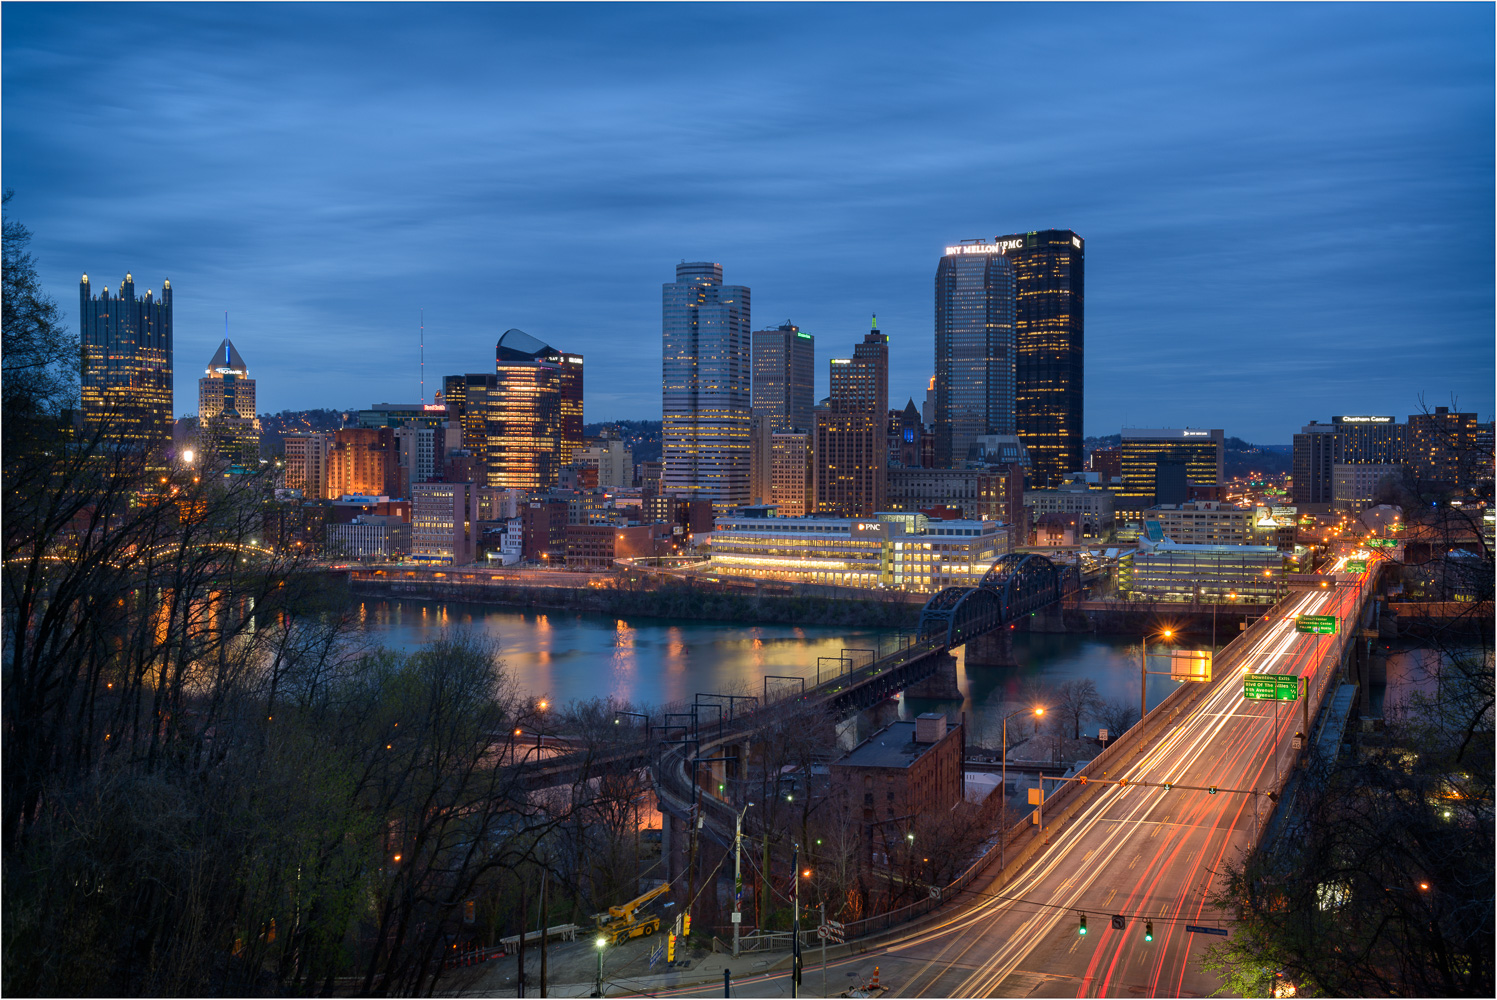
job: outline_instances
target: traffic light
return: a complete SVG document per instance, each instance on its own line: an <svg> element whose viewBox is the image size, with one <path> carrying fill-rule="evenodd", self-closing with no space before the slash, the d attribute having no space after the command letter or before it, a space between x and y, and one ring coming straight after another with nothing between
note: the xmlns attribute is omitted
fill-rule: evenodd
<svg viewBox="0 0 1497 1000"><path fill-rule="evenodd" d="M683 932L685 936L689 937L691 928L691 917L689 913L684 916Z"/></svg>
<svg viewBox="0 0 1497 1000"><path fill-rule="evenodd" d="M1152 921L1147 919L1145 929L1145 942L1152 942L1153 938Z"/></svg>
<svg viewBox="0 0 1497 1000"><path fill-rule="evenodd" d="M1079 930L1078 932L1080 936L1085 936L1087 933L1087 920L1085 914L1081 914L1080 917Z"/></svg>
<svg viewBox="0 0 1497 1000"><path fill-rule="evenodd" d="M667 936L667 961L673 963L675 960L676 935L672 933Z"/></svg>

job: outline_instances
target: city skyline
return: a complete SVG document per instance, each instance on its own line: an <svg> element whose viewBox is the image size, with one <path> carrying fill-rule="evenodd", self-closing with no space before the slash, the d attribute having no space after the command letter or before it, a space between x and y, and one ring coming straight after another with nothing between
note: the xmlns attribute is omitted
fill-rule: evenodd
<svg viewBox="0 0 1497 1000"><path fill-rule="evenodd" d="M792 316L807 333L845 343L875 311L891 332L891 400L922 399L932 355L930 260L959 240L1062 226L1085 235L1092 267L1085 434L1136 426L1216 425L1253 442L1282 444L1320 412L1412 412L1424 401L1492 416L1492 226L1492 199L1490 23L1468 7L1283 8L1269 24L1246 8L1095 9L1073 30L1073 80L1006 76L1003 103L952 93L947 83L980 52L1024 51L1064 15L1047 8L981 8L956 39L925 9L713 9L669 17L646 8L589 9L585 20L540 7L433 9L412 33L409 7L372 8L355 24L328 8L100 7L81 23L59 5L12 5L4 11L6 185L17 192L9 212L30 226L44 287L71 314L65 288L84 271L112 286L125 271L174 279L176 349L199 358L219 342L222 312L261 364L262 411L414 400L420 392L418 332L425 308L426 362L437 374L479 370L497 335L513 326L595 358L617 376L588 394L589 419L654 418L659 405L650 353L627 348L656 336L658 276L679 259L716 261L759 295L761 316ZM680 121L678 96L703 72L723 113ZM907 60L807 59L835 35L846 52L909 43ZM651 56L732 22L743 40L700 42L678 66ZM585 246L597 258L581 283L554 261ZM1121 32L1148 32L1164 59L1139 60ZM192 410L192 381L179 380L173 412ZM379 57L397 36L410 58ZM1434 67L1418 74L1388 74L1389 64Z"/></svg>

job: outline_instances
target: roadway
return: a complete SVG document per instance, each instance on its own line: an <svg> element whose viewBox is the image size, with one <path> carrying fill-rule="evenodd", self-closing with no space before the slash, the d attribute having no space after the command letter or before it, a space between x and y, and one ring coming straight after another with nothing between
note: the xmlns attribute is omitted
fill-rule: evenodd
<svg viewBox="0 0 1497 1000"><path fill-rule="evenodd" d="M1298 614L1335 614L1346 630L1345 614L1355 613L1369 578L1363 574L1357 585L1295 594L1275 608L1276 617L1216 674L1217 681L1170 729L1108 775L1112 779L1218 787L1219 792L1093 784L1089 800L1006 887L995 870L974 882L957 903L916 929L848 962L865 973L877 964L890 995L917 997L1014 996L1208 996L1220 986L1218 979L1200 967L1206 948L1224 938L1186 931L1186 924L1230 929L1230 921L1208 903L1221 866L1249 849L1270 806L1264 797L1224 789L1277 789L1295 757L1290 738L1302 727L1299 703L1277 703L1244 701L1240 679L1244 670L1308 676L1311 690L1338 661L1322 662L1332 637L1298 634L1293 619ZM787 996L786 977L769 974L734 987L743 996ZM802 995L819 994L820 976L809 954ZM1124 916L1124 930L1111 929L1110 916ZM1086 914L1088 934L1078 934L1081 915ZM1153 941L1145 941L1146 921L1152 921Z"/></svg>

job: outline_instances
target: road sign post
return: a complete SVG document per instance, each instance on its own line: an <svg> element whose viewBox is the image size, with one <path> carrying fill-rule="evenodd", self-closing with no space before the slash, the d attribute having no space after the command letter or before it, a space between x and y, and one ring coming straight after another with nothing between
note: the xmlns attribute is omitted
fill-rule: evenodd
<svg viewBox="0 0 1497 1000"><path fill-rule="evenodd" d="M1242 698L1249 700L1293 701L1298 699L1301 678L1295 675L1281 674L1256 674L1248 673L1243 675L1243 683Z"/></svg>
<svg viewBox="0 0 1497 1000"><path fill-rule="evenodd" d="M1335 615L1301 615L1296 617L1295 622L1296 632L1305 634L1330 635L1338 634L1338 623Z"/></svg>

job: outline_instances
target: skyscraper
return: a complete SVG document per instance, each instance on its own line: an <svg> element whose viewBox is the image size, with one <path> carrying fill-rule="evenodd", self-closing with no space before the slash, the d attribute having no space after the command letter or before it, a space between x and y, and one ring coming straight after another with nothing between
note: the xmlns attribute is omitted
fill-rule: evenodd
<svg viewBox="0 0 1497 1000"><path fill-rule="evenodd" d="M1014 271L1003 245L974 240L946 248L935 277L935 365L936 369L935 462L941 468L962 467L972 443L983 434L1015 434L1016 361Z"/></svg>
<svg viewBox="0 0 1497 1000"><path fill-rule="evenodd" d="M888 337L878 330L875 316L872 329L855 348L853 359L831 360L831 394L828 407L815 412L815 489L816 511L821 514L845 517L870 516L884 508L887 489L888 443Z"/></svg>
<svg viewBox="0 0 1497 1000"><path fill-rule="evenodd" d="M485 426L487 485L492 488L545 489L556 485L561 467L572 459L565 434L563 398L568 390L577 393L576 416L580 421L581 356L577 356L575 365L549 360L563 355L522 331L513 328L505 332L496 345L496 383L487 393ZM472 384L468 384L467 408L473 409ZM580 422L575 447L582 447Z"/></svg>
<svg viewBox="0 0 1497 1000"><path fill-rule="evenodd" d="M105 440L149 452L165 447L171 440L173 421L173 350L171 286L166 280L159 301L149 289L144 298L136 298L133 277L127 273L116 296L106 287L101 295L91 297L88 275L84 274L80 282L81 408L88 433L102 431Z"/></svg>
<svg viewBox="0 0 1497 1000"><path fill-rule="evenodd" d="M199 400L198 415L201 445L204 451L224 461L246 466L258 466L260 429L256 413L256 382L248 377L247 366L227 336L210 359L204 377L199 379Z"/></svg>
<svg viewBox="0 0 1497 1000"><path fill-rule="evenodd" d="M752 408L755 414L768 418L769 433L809 429L814 401L814 337L788 321L777 328L752 332Z"/></svg>
<svg viewBox="0 0 1497 1000"><path fill-rule="evenodd" d="M1012 265L1015 286L1016 386L1016 429L1031 459L1031 479L1039 489L1061 484L1065 474L1083 469L1084 241L1071 230L1049 230L996 237L996 242Z"/></svg>
<svg viewBox="0 0 1497 1000"><path fill-rule="evenodd" d="M722 265L708 262L682 263L676 267L676 282L663 284L662 384L663 388L663 470L661 490L709 500L719 509L748 503L750 490L750 427L751 401L750 289L722 284Z"/></svg>

